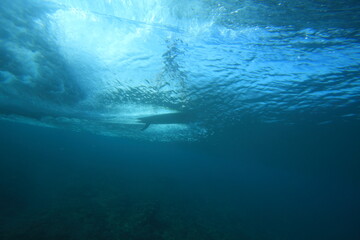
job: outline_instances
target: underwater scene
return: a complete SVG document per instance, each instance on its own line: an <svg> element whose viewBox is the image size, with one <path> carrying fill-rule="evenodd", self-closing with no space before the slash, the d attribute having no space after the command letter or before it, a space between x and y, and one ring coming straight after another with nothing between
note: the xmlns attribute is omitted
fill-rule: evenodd
<svg viewBox="0 0 360 240"><path fill-rule="evenodd" d="M360 240L360 2L355 0L39 0L0 0L0 240L303 240L307 239Z"/></svg>

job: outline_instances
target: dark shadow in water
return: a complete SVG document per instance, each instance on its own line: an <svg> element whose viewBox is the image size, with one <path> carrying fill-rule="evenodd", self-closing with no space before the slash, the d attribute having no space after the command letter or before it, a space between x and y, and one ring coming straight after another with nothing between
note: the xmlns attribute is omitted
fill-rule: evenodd
<svg viewBox="0 0 360 240"><path fill-rule="evenodd" d="M205 143L179 144L147 143L37 127L2 122L0 140L1 159L0 164L0 239L9 240L78 239L173 240L207 240L326 239L357 239L360 235L358 228L360 211L359 178L357 174L359 154L357 129L338 125L334 128L305 126L301 129L281 126L236 126Z"/></svg>

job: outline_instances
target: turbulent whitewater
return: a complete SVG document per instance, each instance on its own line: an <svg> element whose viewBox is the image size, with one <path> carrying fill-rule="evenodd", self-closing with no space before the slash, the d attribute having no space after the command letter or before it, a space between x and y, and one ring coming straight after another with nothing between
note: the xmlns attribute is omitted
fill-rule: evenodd
<svg viewBox="0 0 360 240"><path fill-rule="evenodd" d="M331 124L337 121L360 120L360 30L360 8L357 1L257 1L253 0L235 1L187 0L183 1L167 0L105 0L101 1L81 0L2 0L0 7L0 118L51 127L56 127L107 135L159 141L192 141L202 139L226 127L253 122L292 124L306 123L315 124ZM140 131L145 126L138 120L158 115L190 111L196 113L196 119L185 123L153 124L145 131Z"/></svg>

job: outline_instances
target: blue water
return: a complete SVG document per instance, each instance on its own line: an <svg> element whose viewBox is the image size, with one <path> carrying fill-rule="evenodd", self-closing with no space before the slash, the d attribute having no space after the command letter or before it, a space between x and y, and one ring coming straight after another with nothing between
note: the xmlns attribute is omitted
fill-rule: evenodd
<svg viewBox="0 0 360 240"><path fill-rule="evenodd" d="M358 1L312 1L268 0L264 1L160 0L2 0L0 8L0 239L91 239L157 240L322 239L360 239L360 21L360 5ZM148 127L141 119L152 119Z"/></svg>

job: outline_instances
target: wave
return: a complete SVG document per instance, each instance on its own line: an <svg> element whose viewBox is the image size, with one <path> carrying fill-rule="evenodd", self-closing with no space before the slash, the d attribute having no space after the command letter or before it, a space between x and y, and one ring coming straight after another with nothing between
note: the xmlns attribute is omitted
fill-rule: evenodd
<svg viewBox="0 0 360 240"><path fill-rule="evenodd" d="M252 121L291 124L306 122L314 124L330 123L336 121L356 121L360 119L359 97L360 33L358 29L360 10L353 3L349 22L350 6L329 2L318 5L309 1L286 1L274 5L274 1L222 1L217 3L210 1L185 1L165 0L143 1L35 1L5 0L0 9L0 115L3 119L47 126L89 131L101 134L159 141L191 141L203 139L227 126ZM194 111L198 117L190 123L154 124L144 131L136 119L165 113ZM304 15L304 9L310 9L309 15Z"/></svg>

